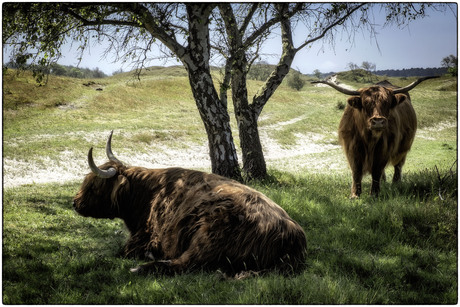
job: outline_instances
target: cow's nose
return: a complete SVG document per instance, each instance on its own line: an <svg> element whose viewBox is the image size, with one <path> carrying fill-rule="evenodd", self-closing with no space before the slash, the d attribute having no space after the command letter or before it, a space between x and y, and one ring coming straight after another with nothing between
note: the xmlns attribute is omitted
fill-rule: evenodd
<svg viewBox="0 0 460 307"><path fill-rule="evenodd" d="M385 126L386 125L386 121L387 121L385 118L381 117L375 117L371 119L371 122L372 126L381 127Z"/></svg>

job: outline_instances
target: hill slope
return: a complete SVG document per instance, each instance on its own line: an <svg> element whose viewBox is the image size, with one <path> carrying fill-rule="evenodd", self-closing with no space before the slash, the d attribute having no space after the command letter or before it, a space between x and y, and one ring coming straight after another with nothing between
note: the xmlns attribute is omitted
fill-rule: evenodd
<svg viewBox="0 0 460 307"><path fill-rule="evenodd" d="M142 73L140 82L135 80L130 72L96 80L79 79L50 76L48 85L38 87L30 73L16 75L13 70L4 75L3 92L3 142L4 182L6 187L24 183L72 180L78 180L87 172L86 153L91 146L95 146L96 161L104 162L103 146L110 130L115 129L114 150L121 159L130 163L151 167L180 166L209 170L210 166L207 148L207 139L191 93L185 70L179 66L170 68L154 67ZM336 130L342 111L337 108L338 102L345 102L347 97L329 88L316 88L309 84L300 91L295 91L284 85L280 87L264 109L259 120L260 133L269 168L275 168L299 171L306 170L318 172L347 172L347 166L336 139ZM456 105L456 92L438 90L444 87L454 87L456 80L452 78L443 78L423 83L413 90L413 102L419 116L419 136L449 133L445 143L455 149ZM339 79L357 88L362 87L362 83L354 82L345 74L339 74ZM262 81L249 81L249 98L255 93ZM232 108L230 108L234 139L238 148L238 134ZM411 80L389 79L399 85L409 84ZM446 152L432 154L442 160L446 158ZM435 133L439 125L441 131ZM216 80L220 77L216 71Z"/></svg>

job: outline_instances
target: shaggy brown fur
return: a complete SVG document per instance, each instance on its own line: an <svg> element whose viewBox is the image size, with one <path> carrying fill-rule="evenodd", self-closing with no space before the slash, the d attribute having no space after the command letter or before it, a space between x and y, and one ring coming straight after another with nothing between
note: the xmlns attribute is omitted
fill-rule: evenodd
<svg viewBox="0 0 460 307"><path fill-rule="evenodd" d="M113 178L101 179L92 173L88 174L74 200L74 208L80 215L101 218L122 218L131 234L130 238L125 247L125 254L129 256L149 257L154 260L132 270L138 272L159 272L167 274L178 273L196 269L214 270L219 269L228 274L276 269L288 273L297 272L304 265L306 246L306 238L303 229L278 205L261 193L235 181L217 175L179 168L157 169L149 169L138 167L128 167L116 162L108 162L99 169L115 168L118 172Z"/></svg>
<svg viewBox="0 0 460 307"><path fill-rule="evenodd" d="M372 179L371 194L377 196L380 190L380 179L385 178L384 169L390 162L394 167L393 183L401 180L401 171L415 136L417 125L416 115L411 103L409 93L393 94L392 89L397 88L387 81L381 85L359 90L361 96L353 96L348 99L348 103L339 125L339 140L346 154L352 172L353 180L351 191L351 198L359 197L361 193L361 181L364 173L371 173Z"/></svg>

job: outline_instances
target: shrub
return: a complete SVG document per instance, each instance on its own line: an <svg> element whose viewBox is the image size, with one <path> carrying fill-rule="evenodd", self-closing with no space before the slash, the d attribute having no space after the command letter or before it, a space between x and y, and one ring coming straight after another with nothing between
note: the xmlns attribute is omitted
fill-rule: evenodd
<svg viewBox="0 0 460 307"><path fill-rule="evenodd" d="M305 80L302 79L299 73L295 73L288 77L288 86L298 91L302 89L305 84Z"/></svg>
<svg viewBox="0 0 460 307"><path fill-rule="evenodd" d="M342 102L344 101L338 100L337 103L336 108L339 110L344 110L346 105L346 103Z"/></svg>

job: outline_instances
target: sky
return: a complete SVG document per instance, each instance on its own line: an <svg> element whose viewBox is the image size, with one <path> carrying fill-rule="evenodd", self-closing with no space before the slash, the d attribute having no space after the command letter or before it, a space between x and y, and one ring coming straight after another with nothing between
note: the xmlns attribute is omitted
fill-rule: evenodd
<svg viewBox="0 0 460 307"><path fill-rule="evenodd" d="M364 60L376 64L376 70L428 67L440 67L442 59L451 54L457 55L457 5L453 3L454 12L448 9L444 12L429 11L427 17L412 22L406 27L400 29L396 25L384 27L384 16L375 9L375 21L378 34L376 40L371 38L369 33L357 33L352 44L346 36L337 35L334 48L330 44L316 43L309 48L305 48L298 52L291 67L305 74L310 74L317 69L324 73L348 70L347 64L351 62L360 66ZM121 68L125 71L131 70L130 65L119 62L112 63L113 57L101 58L105 46L91 46L90 52L85 55L79 66L83 68L98 68L110 75ZM277 64L281 50L281 41L279 35L275 35L272 39L267 42L262 52L269 54L278 54L278 56L266 56L263 60L271 64ZM66 46L63 50L64 57L58 63L65 65L77 65L76 46L72 48ZM177 65L181 63L174 60L169 61L159 60L150 63L150 66L157 65L162 66ZM297 27L294 33L295 42L300 43L300 39L305 33L305 29Z"/></svg>

